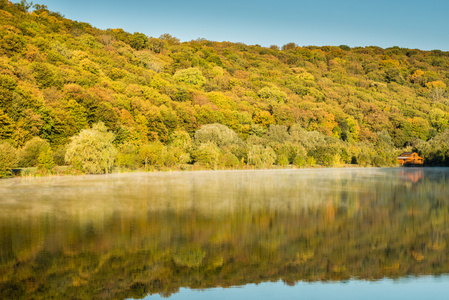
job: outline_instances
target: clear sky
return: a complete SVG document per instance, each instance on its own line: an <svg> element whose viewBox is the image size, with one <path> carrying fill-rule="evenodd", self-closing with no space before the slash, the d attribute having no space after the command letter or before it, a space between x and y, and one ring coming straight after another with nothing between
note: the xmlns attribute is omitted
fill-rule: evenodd
<svg viewBox="0 0 449 300"><path fill-rule="evenodd" d="M110 0L106 1L92 0L35 0L34 3L47 5L49 10L58 12L71 19L89 23L98 28L121 28L129 32L142 32L149 36L158 37L162 34L168 33L184 41L200 38L216 41L227 41L266 46L275 45L281 46L292 41L300 46L309 45L333 45L366 46L373 45L385 48L395 46L428 50L437 49L449 51L449 0L269 0L223 0L219 1L209 0Z"/></svg>

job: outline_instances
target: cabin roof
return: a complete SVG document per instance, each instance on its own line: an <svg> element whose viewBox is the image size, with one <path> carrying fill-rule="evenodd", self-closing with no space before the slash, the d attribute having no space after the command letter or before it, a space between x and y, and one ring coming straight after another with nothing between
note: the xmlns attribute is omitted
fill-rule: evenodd
<svg viewBox="0 0 449 300"><path fill-rule="evenodd" d="M418 156L419 155L415 152L404 152L398 157L396 158L400 160L402 160L400 159L405 160L413 158L418 159L423 159L422 157Z"/></svg>

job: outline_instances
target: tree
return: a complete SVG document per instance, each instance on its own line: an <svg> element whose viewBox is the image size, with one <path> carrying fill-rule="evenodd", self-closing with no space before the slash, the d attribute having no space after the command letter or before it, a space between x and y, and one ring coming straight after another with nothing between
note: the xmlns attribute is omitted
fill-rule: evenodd
<svg viewBox="0 0 449 300"><path fill-rule="evenodd" d="M13 135L14 131L13 120L12 122L11 118L0 109L0 139L5 139L9 138Z"/></svg>
<svg viewBox="0 0 449 300"><path fill-rule="evenodd" d="M273 116L267 111L260 111L253 116L253 120L255 124L258 124L266 128L271 124L275 124L275 120Z"/></svg>
<svg viewBox="0 0 449 300"><path fill-rule="evenodd" d="M33 6L33 2L28 3L26 0L21 0L20 2L13 4L18 8L20 8L18 9L24 12L26 12Z"/></svg>
<svg viewBox="0 0 449 300"><path fill-rule="evenodd" d="M179 70L174 74L173 79L178 82L182 82L188 85L199 86L203 86L206 81L206 80L202 74L201 70L197 68L187 68L189 69L185 69Z"/></svg>
<svg viewBox="0 0 449 300"><path fill-rule="evenodd" d="M148 165L162 165L162 154L164 147L162 143L158 141L155 141L148 144L142 145L139 151L139 154L140 158L144 165L146 171Z"/></svg>
<svg viewBox="0 0 449 300"><path fill-rule="evenodd" d="M217 166L219 162L220 154L220 150L215 143L211 142L205 142L207 143L202 143L197 149L193 151L192 155L195 163L197 163L209 169L210 168L215 169Z"/></svg>
<svg viewBox="0 0 449 300"><path fill-rule="evenodd" d="M212 124L204 125L195 133L195 141L199 143L204 143L211 142L215 143L219 147L224 147L232 145L241 143L241 140L235 132L224 125L217 123Z"/></svg>
<svg viewBox="0 0 449 300"><path fill-rule="evenodd" d="M40 152L37 160L38 162L37 166L39 170L46 172L47 172L53 168L55 164L53 158L53 152L49 146L43 148Z"/></svg>
<svg viewBox="0 0 449 300"><path fill-rule="evenodd" d="M137 50L140 50L148 47L149 40L147 36L145 34L137 32L136 32L131 36L130 37L130 46Z"/></svg>
<svg viewBox="0 0 449 300"><path fill-rule="evenodd" d="M177 45L181 42L180 41L178 38L174 37L167 33L160 35L159 39L164 40L170 45Z"/></svg>
<svg viewBox="0 0 449 300"><path fill-rule="evenodd" d="M121 145L117 155L116 156L115 162L116 166L121 167L129 168L130 169L134 169L138 167L140 165L139 156L137 152L137 147L134 145L130 143L126 143Z"/></svg>
<svg viewBox="0 0 449 300"><path fill-rule="evenodd" d="M76 136L72 137L65 156L65 160L79 170L91 174L111 173L116 153L117 152L112 142L116 136L112 133L107 131L106 126L101 122L92 125L92 129L84 129Z"/></svg>
<svg viewBox="0 0 449 300"><path fill-rule="evenodd" d="M289 43L288 43L284 45L283 45L281 49L284 51L296 49L294 48L298 47L296 43L291 42Z"/></svg>
<svg viewBox="0 0 449 300"><path fill-rule="evenodd" d="M269 141L272 142L280 144L285 142L289 139L289 135L287 129L287 127L283 125L270 125L267 131L266 136Z"/></svg>
<svg viewBox="0 0 449 300"><path fill-rule="evenodd" d="M17 157L16 153L17 153L16 149L11 145L5 141L0 141L0 178L2 177L6 177L11 175L11 168L15 167L17 162Z"/></svg>
<svg viewBox="0 0 449 300"><path fill-rule="evenodd" d="M19 153L19 167L36 167L38 164L38 158L41 152L50 147L48 142L39 137L35 137L28 141L27 141Z"/></svg>
<svg viewBox="0 0 449 300"><path fill-rule="evenodd" d="M187 132L183 131L174 131L170 136L168 141L167 144L171 146L176 147L183 149L187 149L191 147L192 141L190 136Z"/></svg>
<svg viewBox="0 0 449 300"><path fill-rule="evenodd" d="M8 28L0 28L0 53L8 55L11 55L17 52L19 52L18 53L22 51L26 45L26 40L22 35L17 33L18 30L11 30L13 29L6 27ZM3 26L1 27L5 27L7 26Z"/></svg>
<svg viewBox="0 0 449 300"><path fill-rule="evenodd" d="M258 91L258 94L260 98L268 100L271 100L275 102L282 103L286 102L288 100L287 95L286 93L277 88L273 87L264 87Z"/></svg>
<svg viewBox="0 0 449 300"><path fill-rule="evenodd" d="M260 145L254 145L249 149L248 156L248 164L253 165L259 168L262 167L266 167L270 166L274 164L276 160L276 154L272 148L270 147L266 147L266 148Z"/></svg>
<svg viewBox="0 0 449 300"><path fill-rule="evenodd" d="M417 148L425 160L426 165L440 165L449 166L449 129L447 129L440 134L439 134L427 142L425 143L419 143Z"/></svg>

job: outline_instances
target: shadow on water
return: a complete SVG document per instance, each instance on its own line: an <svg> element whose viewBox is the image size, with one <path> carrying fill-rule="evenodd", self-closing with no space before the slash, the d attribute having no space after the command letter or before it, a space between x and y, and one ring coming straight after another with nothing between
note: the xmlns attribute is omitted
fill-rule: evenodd
<svg viewBox="0 0 449 300"><path fill-rule="evenodd" d="M97 176L5 180L0 182L0 298L28 299L35 298L72 298L76 299L140 297L156 293L167 296L177 292L182 287L198 288L225 287L280 280L291 287L299 282L336 281L355 279L375 280L413 275L435 275L449 273L449 185L449 168L393 168L389 169L340 169L155 173Z"/></svg>

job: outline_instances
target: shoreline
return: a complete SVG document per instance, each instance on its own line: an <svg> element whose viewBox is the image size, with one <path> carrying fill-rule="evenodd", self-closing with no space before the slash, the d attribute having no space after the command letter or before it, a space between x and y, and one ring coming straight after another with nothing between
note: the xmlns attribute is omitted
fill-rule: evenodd
<svg viewBox="0 0 449 300"><path fill-rule="evenodd" d="M379 167L371 166L363 167L355 165L346 165L342 166L326 167L320 166L301 168L292 167L288 168L284 167L264 168L246 168L224 169L179 169L166 169L146 171L144 170L138 170L116 171L106 174L57 174L37 175L39 174L20 176L14 176L6 178L0 178L0 182L3 182L11 180L28 179L35 179L40 178L44 179L57 178L72 178L83 177L102 178L115 177L121 175L129 175L133 174L137 175L164 174L174 174L197 173L211 173L250 172L273 171L313 171L348 170L373 170L392 169L415 170L430 169L449 168L447 167L414 166L412 167L397 166L383 167Z"/></svg>

